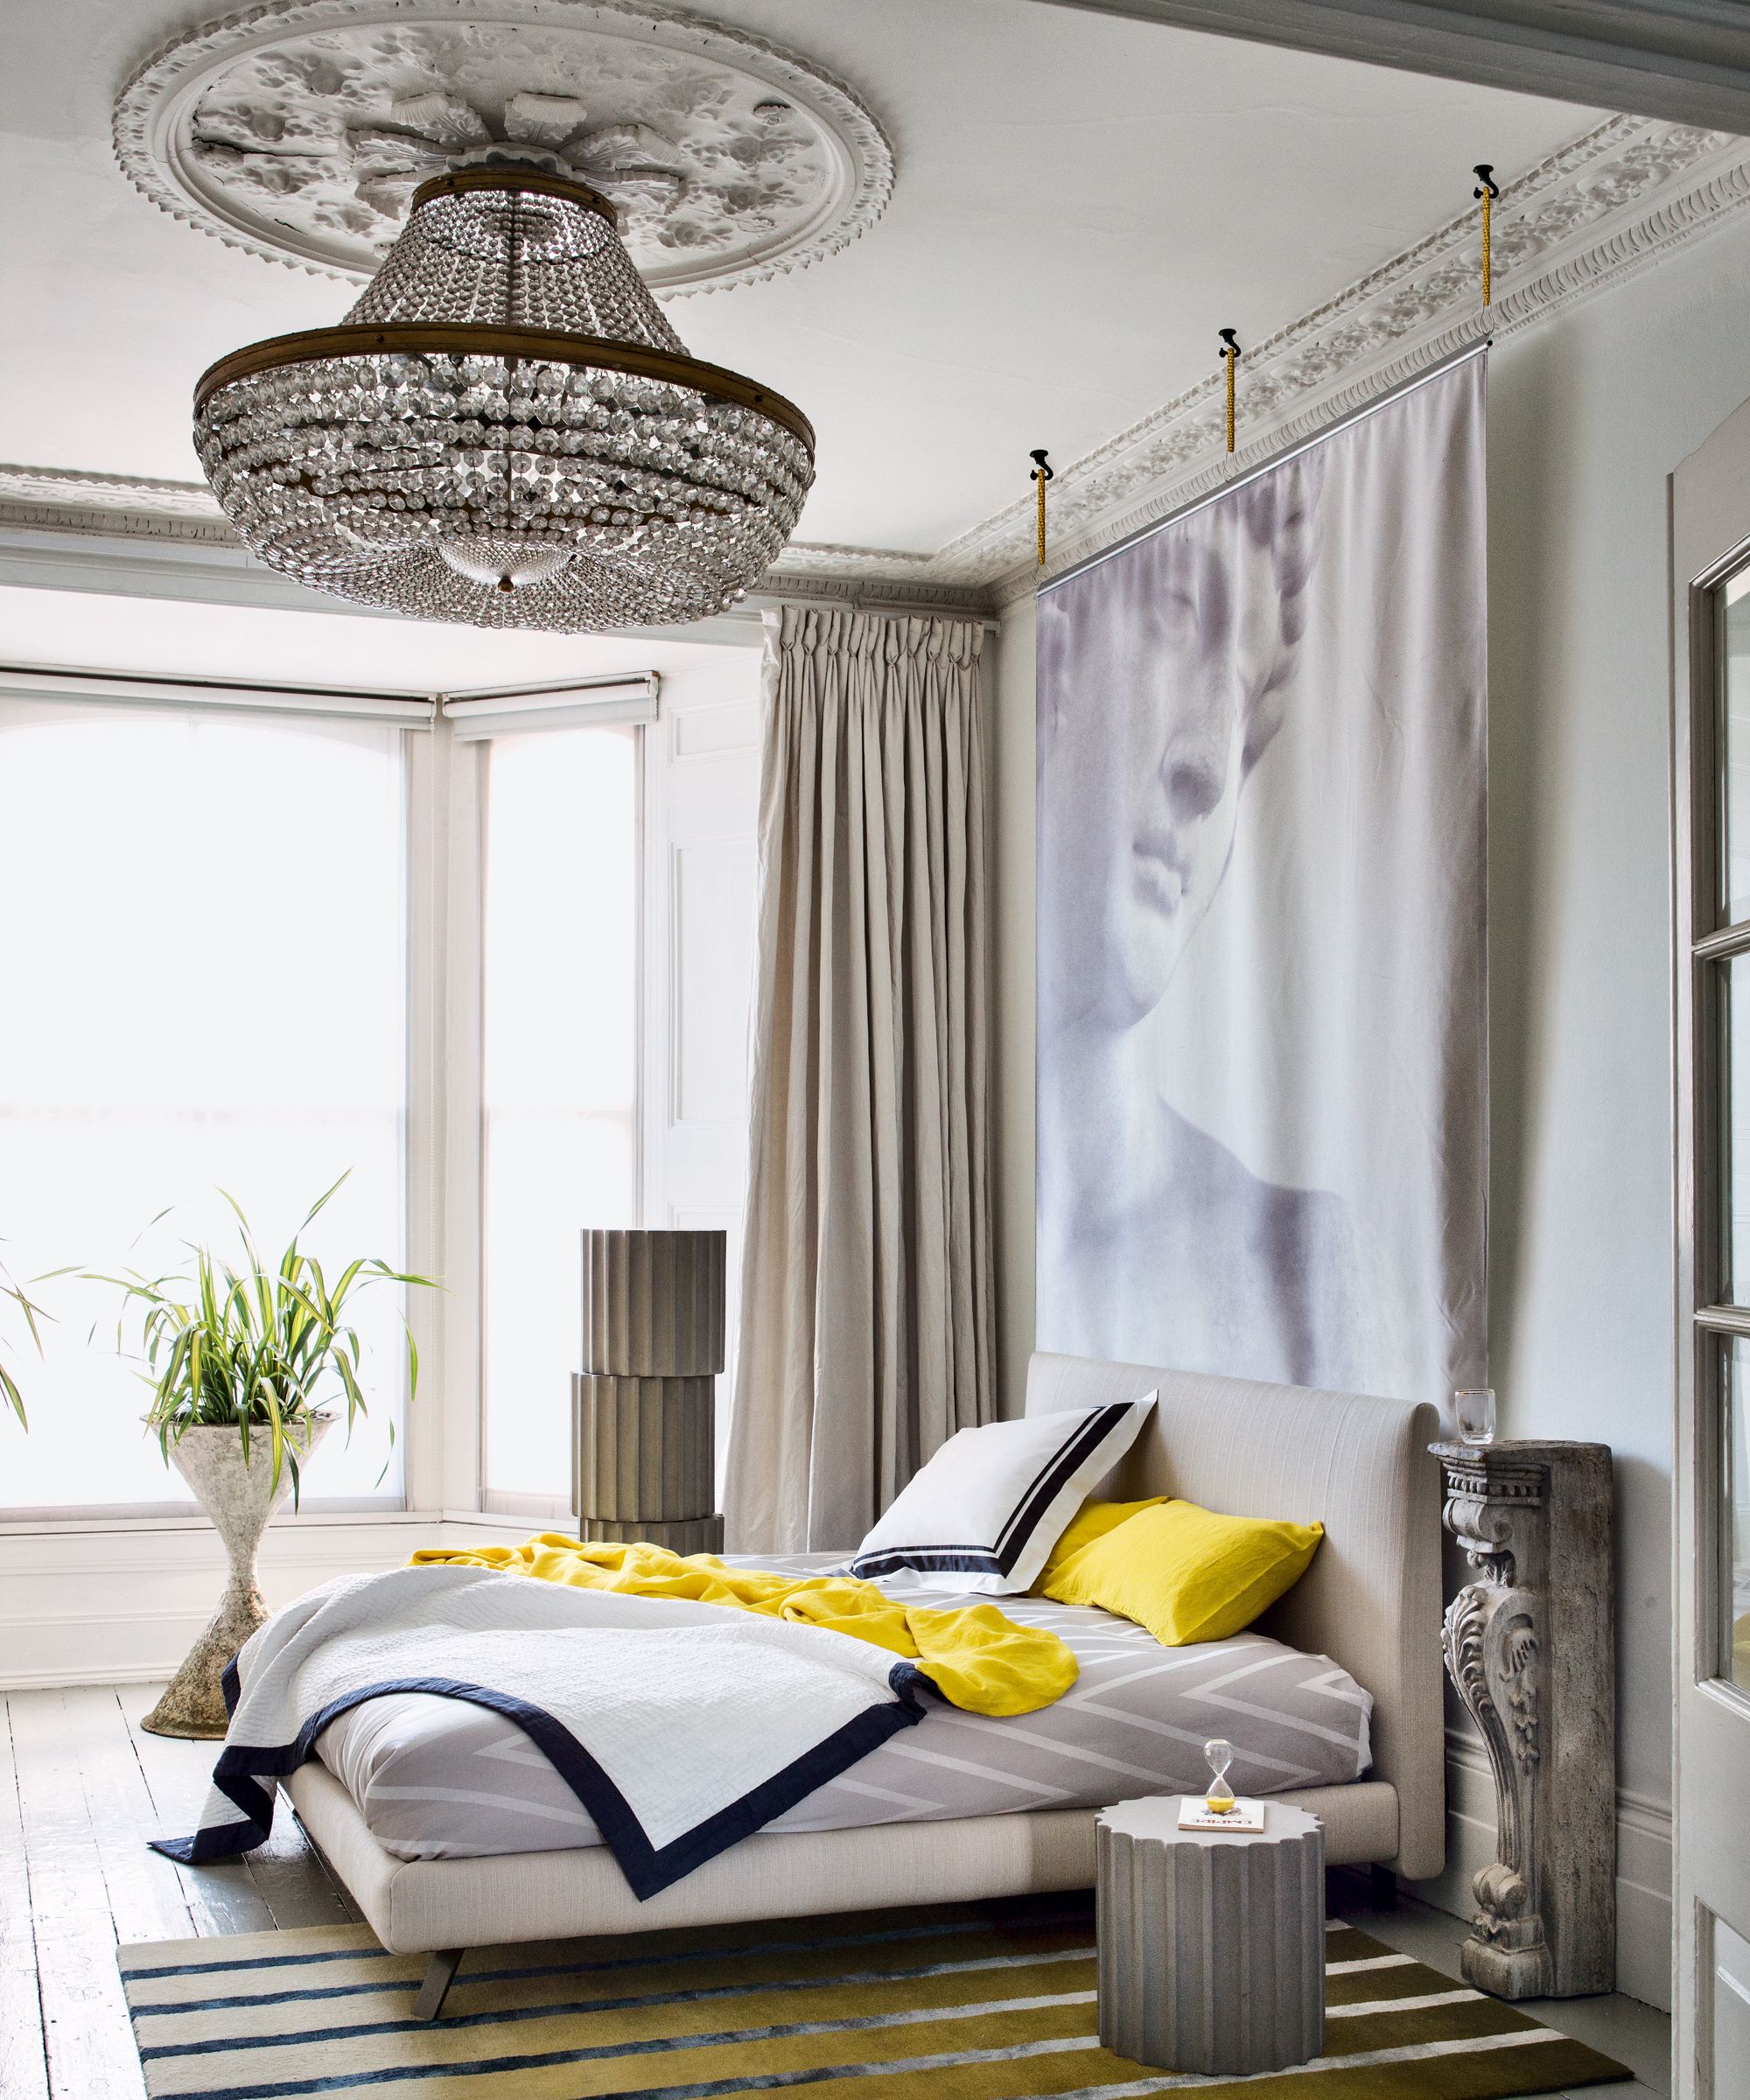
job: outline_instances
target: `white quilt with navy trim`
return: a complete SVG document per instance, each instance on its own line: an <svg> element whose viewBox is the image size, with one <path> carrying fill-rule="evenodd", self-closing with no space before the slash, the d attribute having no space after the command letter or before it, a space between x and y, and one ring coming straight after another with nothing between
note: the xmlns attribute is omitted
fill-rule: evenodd
<svg viewBox="0 0 1750 2100"><path fill-rule="evenodd" d="M912 1688L929 1680L886 1649L823 1628L727 1610L718 1605L574 1588L468 1567L430 1566L331 1580L276 1615L242 1649L225 1678L232 1720L199 1830L190 1838L157 1841L157 1849L191 1865L255 1848L270 1835L277 1779L298 1768L322 1729L362 1701L395 1692L433 1693L493 1710L522 1728L584 1806L640 1900L650 1896L759 1828L923 1715Z"/></svg>

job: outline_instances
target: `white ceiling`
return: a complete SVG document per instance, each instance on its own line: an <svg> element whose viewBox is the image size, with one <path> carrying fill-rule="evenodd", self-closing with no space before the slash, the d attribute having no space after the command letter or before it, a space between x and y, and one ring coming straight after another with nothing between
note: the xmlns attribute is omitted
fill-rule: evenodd
<svg viewBox="0 0 1750 2100"><path fill-rule="evenodd" d="M1212 369L1219 326L1256 342L1321 303L1466 206L1478 159L1509 178L1598 121L1590 109L1019 0L720 0L704 11L788 45L846 79L881 117L896 150L896 189L884 221L842 254L775 282L673 301L669 316L696 354L762 378L799 402L820 433L820 471L799 540L925 554L1025 494L1029 448L1044 444L1060 464L1088 452ZM245 341L339 319L351 288L242 255L161 214L119 174L109 144L109 109L120 83L158 43L222 10L164 0L58 0L54 7L9 7L0 88L0 461L192 481L200 478L187 433L190 389L207 363Z"/></svg>

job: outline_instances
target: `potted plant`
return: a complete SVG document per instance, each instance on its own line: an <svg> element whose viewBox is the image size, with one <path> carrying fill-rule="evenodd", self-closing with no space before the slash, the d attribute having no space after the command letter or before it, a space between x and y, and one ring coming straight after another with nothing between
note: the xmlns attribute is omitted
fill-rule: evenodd
<svg viewBox="0 0 1750 2100"><path fill-rule="evenodd" d="M300 1249L296 1233L275 1270L262 1265L242 1210L226 1194L237 1219L244 1258L237 1270L203 1247L192 1247L193 1275L108 1278L123 1291L122 1325L131 1311L141 1318L143 1357L154 1399L144 1419L217 1528L230 1558L229 1579L217 1614L143 1726L156 1733L197 1738L223 1737L228 1720L220 1679L227 1662L270 1614L257 1585L256 1560L262 1532L289 1493L298 1497L302 1469L337 1418L320 1404L338 1387L345 1396L347 1434L368 1409L360 1381L360 1346L355 1328L343 1323L347 1301L359 1290L382 1282L435 1288L429 1278L398 1272L375 1256L354 1259L330 1285L320 1264ZM405 1335L410 1398L416 1387L418 1354L410 1329ZM298 1229L301 1234L342 1184L337 1181L312 1207Z"/></svg>

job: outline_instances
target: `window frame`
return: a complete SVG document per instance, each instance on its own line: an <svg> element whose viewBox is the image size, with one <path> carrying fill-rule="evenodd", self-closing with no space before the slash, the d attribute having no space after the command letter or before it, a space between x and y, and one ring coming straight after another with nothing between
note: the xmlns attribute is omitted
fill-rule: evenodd
<svg viewBox="0 0 1750 2100"><path fill-rule="evenodd" d="M459 1522L509 1534L517 1515L492 1510L486 1486L483 1333L484 1265L483 947L487 761L492 734L563 726L559 689L528 689L535 708L507 709L511 692L457 696L306 690L135 678L124 674L17 671L0 662L0 694L116 708L202 707L234 712L370 715L401 725L405 918L404 1260L409 1271L445 1278L446 1291L409 1292L406 1314L419 1355L418 1390L401 1428L403 1494L366 1510L310 1507L282 1520L298 1530ZM637 741L637 1104L634 1114L636 1222L668 1223L676 988L668 807L681 717L701 707L745 709L757 692L759 650L738 639L733 662L684 673L682 716L670 714L654 672L575 681L564 688L579 724L633 725ZM207 1530L205 1516L71 1506L66 1511L0 1514L0 1539ZM704 755L707 766L746 760L740 741Z"/></svg>

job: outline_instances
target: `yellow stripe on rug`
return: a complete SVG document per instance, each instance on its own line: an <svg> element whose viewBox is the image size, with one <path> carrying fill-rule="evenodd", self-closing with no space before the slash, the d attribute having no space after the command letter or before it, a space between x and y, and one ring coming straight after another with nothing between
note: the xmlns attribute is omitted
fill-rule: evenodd
<svg viewBox="0 0 1750 2100"><path fill-rule="evenodd" d="M710 2100L775 2090L805 2100L1116 2100L1187 2089L1253 2100L1499 2100L1628 2078L1624 2066L1345 1927L1328 1934L1326 2053L1293 2071L1242 2081L1189 2076L1142 2067L1098 2046L1091 1905L1074 1896L704 1928L626 1939L480 1949L468 1954L438 2023L410 2017L425 1957L386 1954L366 1928L324 1928L122 1947L118 1956L150 2100L301 2100L302 2095L424 2100Z"/></svg>

